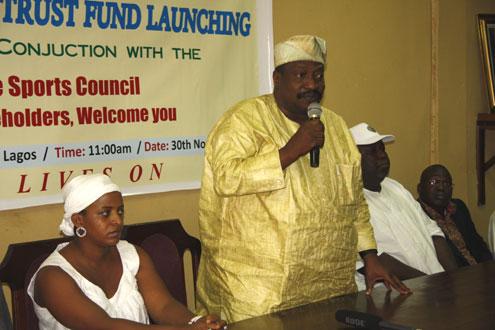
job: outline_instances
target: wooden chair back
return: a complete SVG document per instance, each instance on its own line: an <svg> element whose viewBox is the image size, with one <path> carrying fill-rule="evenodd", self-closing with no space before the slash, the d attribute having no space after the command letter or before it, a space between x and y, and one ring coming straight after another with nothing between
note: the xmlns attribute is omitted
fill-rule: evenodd
<svg viewBox="0 0 495 330"><path fill-rule="evenodd" d="M10 314L5 297L4 296L3 288L0 285L0 329L5 330L13 330L12 321Z"/></svg>
<svg viewBox="0 0 495 330"><path fill-rule="evenodd" d="M174 219L170 220L166 220L128 225L124 227L122 238L133 244L138 245L145 249L151 257L158 272L164 281L172 295L179 301L187 306L184 270L184 254L186 250L190 251L192 259L192 270L194 285L194 292L196 292L196 282L201 252L201 245L198 239L189 235L184 229L179 219Z"/></svg>
<svg viewBox="0 0 495 330"><path fill-rule="evenodd" d="M15 330L38 329L38 321L35 314L32 302L28 295L26 290L31 278L34 274L39 266L48 256L52 252L53 252L58 244L71 240L71 238L59 238L29 242L10 244L8 248L5 256L0 266L0 282L5 283L10 287L11 293L13 324Z"/></svg>

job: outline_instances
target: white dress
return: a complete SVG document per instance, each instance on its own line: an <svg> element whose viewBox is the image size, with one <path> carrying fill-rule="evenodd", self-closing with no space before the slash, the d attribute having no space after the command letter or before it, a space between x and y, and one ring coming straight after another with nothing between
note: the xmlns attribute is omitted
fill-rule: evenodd
<svg viewBox="0 0 495 330"><path fill-rule="evenodd" d="M34 285L36 276L39 270L46 266L58 266L73 278L85 295L103 309L110 317L125 319L145 324L149 324L149 320L147 311L145 307L143 298L138 290L136 278L135 277L139 268L140 261L136 250L134 246L126 241L121 241L116 245L122 261L123 271L117 291L110 299L106 297L105 293L101 288L89 281L78 272L59 252L64 247L69 243L63 243L58 245L56 249L42 264L31 280L28 289L28 293L33 301L35 311L39 321L39 330L60 330L69 329L57 321L46 308L40 307L34 300Z"/></svg>

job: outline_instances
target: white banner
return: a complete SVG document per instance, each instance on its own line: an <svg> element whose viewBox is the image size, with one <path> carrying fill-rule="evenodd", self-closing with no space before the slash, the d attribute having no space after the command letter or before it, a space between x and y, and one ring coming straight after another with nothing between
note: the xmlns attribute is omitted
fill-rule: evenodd
<svg viewBox="0 0 495 330"><path fill-rule="evenodd" d="M2 186L0 197L0 210L61 202L60 190L71 177L91 172L108 174L123 189L124 195L199 188L203 165L204 146L208 133L223 112L242 99L271 92L271 73L273 69L271 1L255 0L98 1L62 0L43 1L33 0L0 0L0 163Z"/></svg>

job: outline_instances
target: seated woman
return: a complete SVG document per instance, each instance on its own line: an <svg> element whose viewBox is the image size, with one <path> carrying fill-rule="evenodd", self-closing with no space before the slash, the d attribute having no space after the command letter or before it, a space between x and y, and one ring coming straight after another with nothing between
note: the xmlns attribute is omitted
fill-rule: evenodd
<svg viewBox="0 0 495 330"><path fill-rule="evenodd" d="M97 174L79 176L70 181L63 189L64 206L65 212L60 228L65 235L76 236L71 242L60 244L57 248L42 264L29 284L28 293L34 302L35 311L38 317L40 330L79 329L147 329L151 327L155 329L220 329L226 327L224 322L214 315L196 316L171 296L155 269L150 258L144 250L120 239L124 215L124 206L120 189L106 175ZM157 325L149 326L148 313Z"/></svg>

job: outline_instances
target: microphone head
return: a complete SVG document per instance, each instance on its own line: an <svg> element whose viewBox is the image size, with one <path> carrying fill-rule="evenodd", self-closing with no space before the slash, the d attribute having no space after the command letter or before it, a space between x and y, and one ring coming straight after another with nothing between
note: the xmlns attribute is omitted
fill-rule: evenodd
<svg viewBox="0 0 495 330"><path fill-rule="evenodd" d="M308 106L307 113L309 118L320 118L322 113L321 105L317 102L313 102Z"/></svg>
<svg viewBox="0 0 495 330"><path fill-rule="evenodd" d="M360 328L374 330L380 330L380 324L381 318L375 315L367 313L350 310L337 310L335 316L337 321Z"/></svg>

